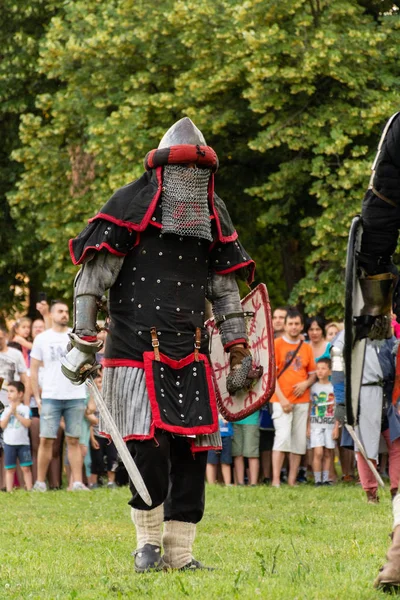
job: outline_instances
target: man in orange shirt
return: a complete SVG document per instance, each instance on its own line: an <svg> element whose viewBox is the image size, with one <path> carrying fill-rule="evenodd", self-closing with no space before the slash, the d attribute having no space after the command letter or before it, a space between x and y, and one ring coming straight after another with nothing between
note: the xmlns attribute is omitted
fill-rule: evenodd
<svg viewBox="0 0 400 600"><path fill-rule="evenodd" d="M306 452L306 432L310 393L309 389L316 379L315 372L315 364L311 347L302 341L303 317L297 309L289 308L285 320L285 330L283 336L275 340L275 354L277 370L277 377L275 393L271 399L273 406L273 412L272 416L275 428L275 437L273 449L273 475L272 486L279 487L280 483L280 474L285 454L290 452L288 483L291 487L295 485L301 458Z"/></svg>

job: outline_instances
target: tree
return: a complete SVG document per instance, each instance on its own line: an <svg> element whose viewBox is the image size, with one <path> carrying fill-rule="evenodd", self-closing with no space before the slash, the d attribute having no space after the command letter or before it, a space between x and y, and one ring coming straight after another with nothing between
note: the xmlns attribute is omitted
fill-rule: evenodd
<svg viewBox="0 0 400 600"><path fill-rule="evenodd" d="M303 302L308 313L325 312L327 317L341 316L343 304L343 272L348 228L352 217L360 210L361 200L369 178L368 172L383 123L398 107L399 22L391 13L378 16L377 7L384 4L368 2L368 14L361 3L341 1L300 1L294 2L269 2L267 10L258 3L249 14L243 10L241 29L253 52L247 77L249 86L245 93L252 110L260 115L260 132L250 143L250 148L262 152L286 148L286 157L264 183L249 191L264 200L268 208L260 219L261 223L275 223L285 240L294 230L290 223L297 219L304 231L299 237L301 243L311 241L313 249L305 261L306 275L295 287L291 297L292 302ZM257 27L262 20L265 27Z"/></svg>
<svg viewBox="0 0 400 600"><path fill-rule="evenodd" d="M245 245L258 261L258 277L269 282L273 302L281 303L294 286L291 301L303 302L308 313L324 311L327 316L341 316L344 250L351 216L358 211L368 179L368 170L383 121L395 110L398 90L399 25L386 3L337 0L246 0L193 1L171 0L162 3L127 0L112 0L106 3L80 0L62 5L40 43L39 74L60 87L36 96L35 111L23 115L20 130L22 147L12 155L25 169L9 198L14 218L32 222L41 245L40 264L47 269L47 285L62 294L71 294L71 283L75 269L69 262L66 240L81 230L87 218L95 214L114 189L141 174L144 154L156 146L165 129L184 114L193 118L222 159L217 191L227 202ZM379 6L388 12L380 15Z"/></svg>
<svg viewBox="0 0 400 600"><path fill-rule="evenodd" d="M18 130L21 115L35 110L34 104L37 93L44 89L52 89L44 75L38 73L36 69L39 39L43 36L47 24L56 11L56 4L39 0L29 5L21 0L3 0L0 9L0 98L0 125L2 133L2 144L0 150L0 205L3 217L0 233L1 254L0 259L0 302L2 318L13 307L25 298L22 287L29 272L31 288L37 287L43 278L37 268L37 258L41 248L40 241L34 236L25 223L16 223L10 213L10 208L6 198L8 192L13 189L22 169L10 156L13 150L19 146Z"/></svg>
<svg viewBox="0 0 400 600"><path fill-rule="evenodd" d="M219 192L244 223L241 234L254 216L242 203L245 187L261 179L265 173L265 161L247 146L249 131L256 126L256 118L248 108L248 102L235 93L244 82L234 56L230 54L226 39L235 37L231 24L232 7L229 2L194 4L176 2L159 6L154 3L121 2L101 3L91 1L65 4L63 11L53 19L41 46L39 69L48 79L62 82L62 88L52 93L39 94L36 99L36 114L24 114L20 130L22 147L12 155L25 166L25 171L16 189L9 197L15 218L32 221L38 237L44 245L39 259L47 272L47 285L58 293L71 294L71 282L75 269L68 262L67 238L77 234L90 216L98 210L114 189L141 174L144 155L157 144L164 131L175 120L185 115L191 116L204 131L208 141L224 159L219 176ZM201 49L196 42L197 30L202 39ZM215 26L208 26L211 17Z"/></svg>

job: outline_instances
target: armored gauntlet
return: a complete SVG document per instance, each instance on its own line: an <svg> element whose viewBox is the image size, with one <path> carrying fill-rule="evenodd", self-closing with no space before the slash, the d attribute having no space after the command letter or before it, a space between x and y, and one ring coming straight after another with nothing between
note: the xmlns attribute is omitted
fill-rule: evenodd
<svg viewBox="0 0 400 600"><path fill-rule="evenodd" d="M247 390L251 389L263 374L263 366L254 367L252 356L250 350L242 345L237 345L230 348L230 366L231 370L227 378L227 390L231 396L240 390Z"/></svg>
<svg viewBox="0 0 400 600"><path fill-rule="evenodd" d="M78 385L82 384L87 378L98 370L99 366L96 361L96 354L101 348L104 342L100 341L86 341L80 338L74 333L69 333L70 341L67 355L60 360L62 364L61 369L63 373L73 384Z"/></svg>

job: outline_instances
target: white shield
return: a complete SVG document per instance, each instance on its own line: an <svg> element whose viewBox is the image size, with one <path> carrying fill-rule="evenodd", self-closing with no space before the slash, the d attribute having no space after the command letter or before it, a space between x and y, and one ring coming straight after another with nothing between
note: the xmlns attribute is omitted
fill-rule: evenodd
<svg viewBox="0 0 400 600"><path fill-rule="evenodd" d="M262 376L250 391L237 392L234 396L230 396L226 388L226 381L230 368L230 357L229 352L225 352L214 319L209 319L206 323L211 345L211 360L213 371L216 396L219 410L223 417L230 421L236 421L244 418L253 413L266 403L274 392L276 379L274 349L274 343L270 303L267 288L262 282L244 298L241 302L245 316L249 344L255 365L262 365L264 370Z"/></svg>

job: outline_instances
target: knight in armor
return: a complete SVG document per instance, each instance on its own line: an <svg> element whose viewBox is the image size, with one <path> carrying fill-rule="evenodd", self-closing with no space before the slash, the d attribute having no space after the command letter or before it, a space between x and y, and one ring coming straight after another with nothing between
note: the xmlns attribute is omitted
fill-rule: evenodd
<svg viewBox="0 0 400 600"><path fill-rule="evenodd" d="M362 211L362 224L363 230L360 249L355 258L355 262L364 305L359 316L355 318L355 336L359 341L366 337L374 340L389 339L392 335L391 321L393 312L399 316L400 308L398 297L398 272L393 262L392 257L396 249L400 225L400 113L396 113L388 121L383 131L375 160L372 167L372 174L369 186L363 202ZM393 497L393 512L394 518L392 544L387 555L387 562L380 572L375 582L375 587L382 587L386 590L400 586L400 493ZM400 421L398 409L399 387L395 384L393 394L393 401L388 413L391 417L388 421L399 425ZM400 378L399 355L397 351L396 383ZM356 360L354 351L352 361ZM345 352L351 352L348 347Z"/></svg>
<svg viewBox="0 0 400 600"><path fill-rule="evenodd" d="M131 516L136 529L135 571L141 572L153 569L195 569L204 567L191 555L197 525L204 513L204 484L208 449L221 448L217 411L209 360L209 340L204 326L206 298L211 302L225 350L230 354L230 392L249 387L261 374L253 367L236 277L252 282L255 264L240 243L224 203L214 191L214 175L218 167L217 155L189 118L183 118L169 129L156 149L148 153L145 159L145 173L137 180L119 189L69 246L73 263L83 265L75 281L74 299L75 317L71 342L74 347L65 357L63 371L72 381L81 382L88 374L87 363L95 370L96 336L96 316L100 298L108 289L110 322L105 351L103 391L105 402L125 441L152 498L152 507L146 506L131 482Z"/></svg>
<svg viewBox="0 0 400 600"><path fill-rule="evenodd" d="M397 308L397 301L393 302L393 294L398 278L398 272L392 260L397 244L400 225L400 113L396 113L389 120L384 129L373 165L369 187L364 198L362 209L362 220L363 232L360 251L357 257L358 273L364 304L361 316L357 318L357 337L361 339L367 336L371 339L385 339L391 337L392 308L400 314L400 306Z"/></svg>

